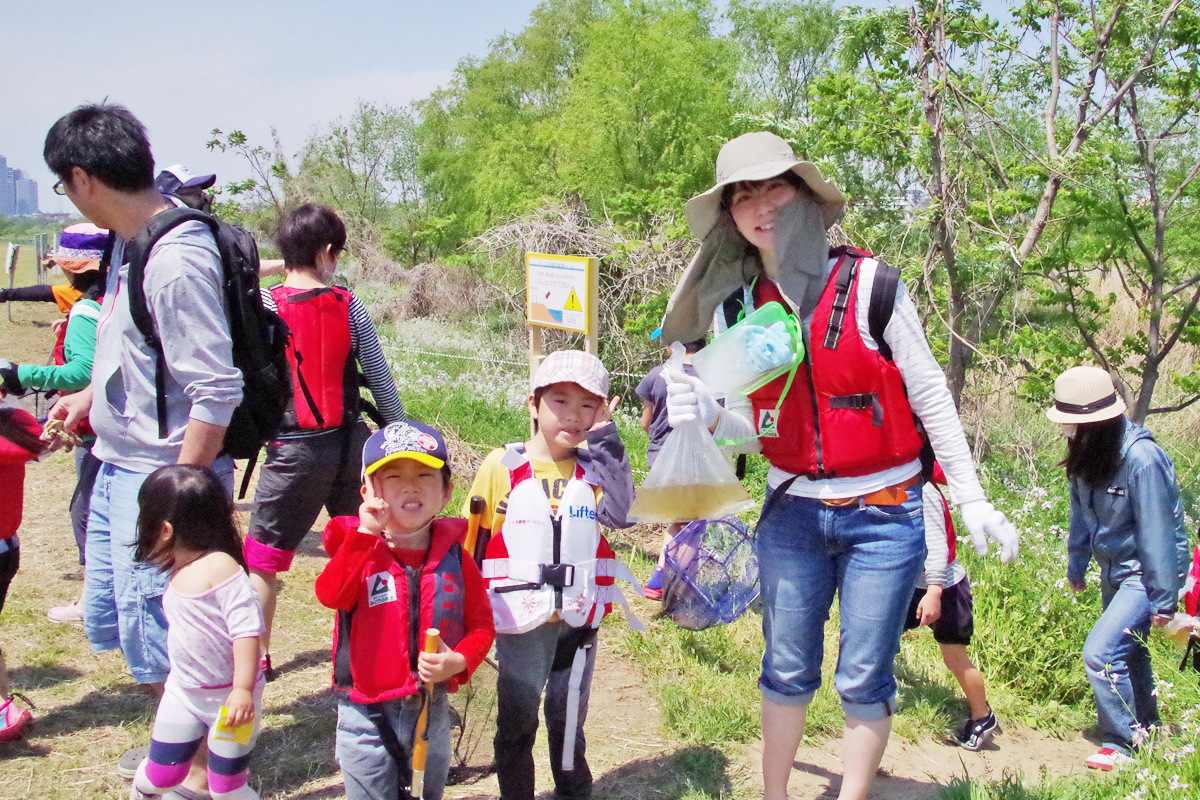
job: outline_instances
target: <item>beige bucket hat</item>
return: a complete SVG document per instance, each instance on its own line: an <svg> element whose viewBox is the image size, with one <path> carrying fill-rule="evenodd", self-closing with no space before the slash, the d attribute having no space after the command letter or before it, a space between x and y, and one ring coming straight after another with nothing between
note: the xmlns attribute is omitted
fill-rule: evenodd
<svg viewBox="0 0 1200 800"><path fill-rule="evenodd" d="M1079 366L1067 370L1056 379L1054 395L1056 405L1046 410L1047 417L1055 423L1076 424L1104 421L1120 416L1126 411L1126 405L1117 392L1109 372L1097 367Z"/></svg>
<svg viewBox="0 0 1200 800"><path fill-rule="evenodd" d="M716 183L712 188L688 201L685 208L685 216L689 229L694 237L702 241L716 224L720 215L721 192L725 186L742 181L766 180L790 171L797 175L813 192L822 209L822 215L826 229L833 225L843 214L846 203L845 197L832 182L824 179L816 165L807 161L798 161L786 141L771 132L760 131L745 134L726 143L721 149L716 162Z"/></svg>

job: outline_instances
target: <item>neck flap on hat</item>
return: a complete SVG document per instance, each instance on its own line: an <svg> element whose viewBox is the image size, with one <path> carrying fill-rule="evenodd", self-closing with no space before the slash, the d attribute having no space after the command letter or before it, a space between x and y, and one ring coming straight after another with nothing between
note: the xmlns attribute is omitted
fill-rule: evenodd
<svg viewBox="0 0 1200 800"><path fill-rule="evenodd" d="M723 213L718 222L708 233L670 298L662 327L662 342L693 341L708 333L716 309L729 295L764 272L759 254L737 231L729 215ZM815 309L829 272L828 243L820 204L803 193L780 211L775 224L779 270L776 281L784 295L797 303L796 313L803 320Z"/></svg>

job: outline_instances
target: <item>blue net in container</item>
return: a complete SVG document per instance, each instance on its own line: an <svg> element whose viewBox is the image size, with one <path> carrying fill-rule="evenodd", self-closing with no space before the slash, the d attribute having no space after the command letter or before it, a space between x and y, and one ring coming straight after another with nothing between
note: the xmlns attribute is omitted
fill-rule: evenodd
<svg viewBox="0 0 1200 800"><path fill-rule="evenodd" d="M661 616L669 617L679 627L689 630L702 630L734 621L758 595L758 564L754 549L753 537L745 523L735 517L725 517L717 519L693 521L681 530L666 547Z"/></svg>

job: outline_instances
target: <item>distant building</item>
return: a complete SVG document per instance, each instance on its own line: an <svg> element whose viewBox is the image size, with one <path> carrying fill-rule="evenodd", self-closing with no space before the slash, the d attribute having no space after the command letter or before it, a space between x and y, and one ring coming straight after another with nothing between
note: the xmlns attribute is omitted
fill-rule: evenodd
<svg viewBox="0 0 1200 800"><path fill-rule="evenodd" d="M12 171L7 165L5 157L0 156L0 216L16 216L16 197Z"/></svg>
<svg viewBox="0 0 1200 800"><path fill-rule="evenodd" d="M38 200L38 189L37 182L29 177L21 170L12 170L14 195L15 214L18 216L35 215L39 213Z"/></svg>

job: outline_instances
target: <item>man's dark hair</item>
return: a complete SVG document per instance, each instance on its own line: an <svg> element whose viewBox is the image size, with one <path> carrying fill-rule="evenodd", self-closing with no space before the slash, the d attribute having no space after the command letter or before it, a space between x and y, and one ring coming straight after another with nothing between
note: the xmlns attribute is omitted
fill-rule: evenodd
<svg viewBox="0 0 1200 800"><path fill-rule="evenodd" d="M702 337L698 339L690 342L683 343L684 345L685 352L689 354L694 354L698 352L706 346L706 337Z"/></svg>
<svg viewBox="0 0 1200 800"><path fill-rule="evenodd" d="M78 167L110 188L127 193L137 192L154 187L154 162L146 129L129 110L119 105L93 105L81 106L60 118L46 135L43 154L47 166L64 182L70 184L73 168Z"/></svg>
<svg viewBox="0 0 1200 800"><path fill-rule="evenodd" d="M282 253L287 268L299 268L315 266L317 254L329 244L336 254L345 248L346 232L344 224L334 211L322 205L309 203L301 206L288 214L281 220L275 238L276 243Z"/></svg>

